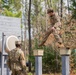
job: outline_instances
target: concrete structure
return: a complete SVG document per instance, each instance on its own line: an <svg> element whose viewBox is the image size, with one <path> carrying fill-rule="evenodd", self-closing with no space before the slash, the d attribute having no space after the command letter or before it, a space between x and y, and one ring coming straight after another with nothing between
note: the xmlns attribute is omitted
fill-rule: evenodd
<svg viewBox="0 0 76 75"><path fill-rule="evenodd" d="M5 35L9 36L13 35L17 36L21 36L21 19L20 18L10 17L4 16L0 16L0 38L1 40L2 36L3 31Z"/></svg>

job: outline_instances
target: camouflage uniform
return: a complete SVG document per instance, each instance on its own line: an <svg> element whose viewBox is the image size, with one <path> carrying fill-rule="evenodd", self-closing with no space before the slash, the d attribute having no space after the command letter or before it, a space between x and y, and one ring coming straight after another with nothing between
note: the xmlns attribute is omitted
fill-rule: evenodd
<svg viewBox="0 0 76 75"><path fill-rule="evenodd" d="M51 25L45 33L41 44L42 45L45 43L48 37L52 32L53 34L55 37L55 38L57 41L58 42L62 43L62 40L59 34L61 26L61 23L59 17L58 18L56 14L54 15L49 17Z"/></svg>
<svg viewBox="0 0 76 75"><path fill-rule="evenodd" d="M7 64L8 66L12 72L12 74L10 75L27 75L26 72L25 60L23 51L21 49L17 48L12 50L8 53L8 57Z"/></svg>

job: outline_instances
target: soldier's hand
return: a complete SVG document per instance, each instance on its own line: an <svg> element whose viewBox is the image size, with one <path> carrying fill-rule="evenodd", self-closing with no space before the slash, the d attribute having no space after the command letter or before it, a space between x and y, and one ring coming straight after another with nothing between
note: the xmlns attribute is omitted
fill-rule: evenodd
<svg viewBox="0 0 76 75"><path fill-rule="evenodd" d="M50 28L53 30L55 30L55 27Z"/></svg>

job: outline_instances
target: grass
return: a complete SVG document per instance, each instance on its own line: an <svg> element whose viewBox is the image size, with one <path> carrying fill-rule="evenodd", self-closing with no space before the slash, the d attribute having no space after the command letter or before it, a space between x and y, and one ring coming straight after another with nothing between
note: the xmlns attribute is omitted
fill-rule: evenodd
<svg viewBox="0 0 76 75"><path fill-rule="evenodd" d="M34 75L32 73L28 73L28 75Z"/></svg>
<svg viewBox="0 0 76 75"><path fill-rule="evenodd" d="M60 74L41 74L44 75L62 75ZM35 74L29 73L27 74L29 75L33 75Z"/></svg>
<svg viewBox="0 0 76 75"><path fill-rule="evenodd" d="M54 74L41 74L44 75L63 75L61 73L57 74L58 73ZM36 74L32 74L31 72L29 73L27 74L29 75L34 75ZM76 74L75 72L75 74L69 74L72 75L76 75ZM75 71L76 72L76 69Z"/></svg>

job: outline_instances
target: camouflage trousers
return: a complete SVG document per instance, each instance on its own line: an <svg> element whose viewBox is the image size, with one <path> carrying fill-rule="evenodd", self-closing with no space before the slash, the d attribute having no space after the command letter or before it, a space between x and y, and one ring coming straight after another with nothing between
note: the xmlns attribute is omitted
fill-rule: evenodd
<svg viewBox="0 0 76 75"><path fill-rule="evenodd" d="M21 71L23 70L18 71L12 70L12 74L10 75L27 75L26 71Z"/></svg>
<svg viewBox="0 0 76 75"><path fill-rule="evenodd" d="M45 43L48 37L51 33L53 34L57 42L61 42L62 44L62 39L60 35L59 36L60 30L60 28L59 27L52 29L52 27L49 27L47 31L45 33L43 37L42 43Z"/></svg>

